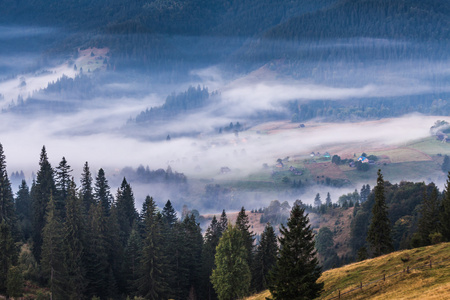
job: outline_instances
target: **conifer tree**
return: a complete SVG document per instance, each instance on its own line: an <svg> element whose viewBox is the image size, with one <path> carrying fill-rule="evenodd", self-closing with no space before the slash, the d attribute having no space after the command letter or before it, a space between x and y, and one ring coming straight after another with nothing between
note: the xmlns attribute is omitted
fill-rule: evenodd
<svg viewBox="0 0 450 300"><path fill-rule="evenodd" d="M386 200L384 192L384 180L380 170L378 170L377 184L374 189L375 203L372 209L372 217L370 225L368 230L367 241L374 256L379 256L393 251L393 246L391 234L391 227L388 215Z"/></svg>
<svg viewBox="0 0 450 300"><path fill-rule="evenodd" d="M70 183L70 173L73 171L66 160L64 156L56 169L56 177L55 184L57 192L57 197L55 197L55 202L56 210L61 214L63 221L65 217L65 205L67 200L69 187Z"/></svg>
<svg viewBox="0 0 450 300"><path fill-rule="evenodd" d="M229 225L227 230L223 234L217 247L217 251L215 257L215 263L216 267L213 271L211 277L211 281L218 296L218 300L232 300L244 297L248 294L251 281L251 276L250 269L247 263L247 257L248 253L242 231L235 226Z"/></svg>
<svg viewBox="0 0 450 300"><path fill-rule="evenodd" d="M448 175L446 183L443 197L440 208L439 220L440 222L440 231L446 241L450 241L450 172L448 172Z"/></svg>
<svg viewBox="0 0 450 300"><path fill-rule="evenodd" d="M16 228L16 215L15 211L13 193L11 188L11 184L8 177L6 167L6 162L2 144L0 142L0 223L3 219L9 226L13 233Z"/></svg>
<svg viewBox="0 0 450 300"><path fill-rule="evenodd" d="M23 179L16 194L16 198L15 205L18 221L21 233L24 241L27 241L31 237L33 229L32 226L32 216L31 199L29 189L24 179Z"/></svg>
<svg viewBox="0 0 450 300"><path fill-rule="evenodd" d="M11 228L8 224L5 219L1 219L0 228L0 293L6 292L6 286L8 270L13 264L16 259L17 253L14 242L11 232Z"/></svg>
<svg viewBox="0 0 450 300"><path fill-rule="evenodd" d="M314 237L309 220L304 208L295 204L292 210L286 227L282 224L280 230L281 236L279 239L279 257L270 277L269 289L273 296L273 299L313 299L319 296L323 288L323 283L317 282L321 274L321 269L316 255Z"/></svg>
<svg viewBox="0 0 450 300"><path fill-rule="evenodd" d="M107 220L103 214L103 210L100 203L91 205L87 218L86 245L87 244L84 261L84 267L86 271L86 295L90 298L97 296L104 300L108 295L108 273L110 267L108 261L108 243L107 239L108 233Z"/></svg>
<svg viewBox="0 0 450 300"><path fill-rule="evenodd" d="M105 216L108 217L110 213L111 204L112 196L110 192L110 188L107 181L104 170L101 168L98 172L96 179L94 190L94 198L96 202L101 204Z"/></svg>
<svg viewBox="0 0 450 300"><path fill-rule="evenodd" d="M210 277L215 266L214 261L215 260L216 248L222 235L222 229L215 216L213 218L205 233L203 248L202 253L202 260L201 291L202 299L209 299L207 300L217 299L217 295L214 290L211 282Z"/></svg>
<svg viewBox="0 0 450 300"><path fill-rule="evenodd" d="M81 190L80 188L81 197L83 204L84 210L86 214L88 213L91 205L95 204L93 189L92 185L93 181L93 180L89 167L88 162L85 162L81 176Z"/></svg>
<svg viewBox="0 0 450 300"><path fill-rule="evenodd" d="M165 262L165 256L162 248L161 221L157 215L156 210L156 205L151 197L147 196L144 202L142 212L142 219L144 224L143 247L141 266L140 275L137 284L139 292L145 299L160 299L167 298L167 289L166 280L164 272Z"/></svg>
<svg viewBox="0 0 450 300"><path fill-rule="evenodd" d="M20 268L12 265L8 271L7 277L8 277L6 285L7 287L7 293L9 297L16 299L22 296L23 292L24 281Z"/></svg>
<svg viewBox="0 0 450 300"><path fill-rule="evenodd" d="M331 207L332 205L331 197L329 191L327 194L326 201L326 205L327 207Z"/></svg>
<svg viewBox="0 0 450 300"><path fill-rule="evenodd" d="M163 222L169 226L171 228L177 221L177 216L175 210L172 205L170 201L171 200L168 200L165 205L162 211Z"/></svg>
<svg viewBox="0 0 450 300"><path fill-rule="evenodd" d="M66 273L68 277L68 283L66 291L66 295L68 299L82 299L85 287L85 272L82 259L84 258L84 247L83 245L85 241L84 222L81 200L76 196L76 188L74 180L72 178L67 189L67 202L65 206L66 210L66 220L64 224L65 232L64 240L65 248L65 261Z"/></svg>
<svg viewBox="0 0 450 300"><path fill-rule="evenodd" d="M317 193L315 197L314 203L314 207L316 208L320 208L320 207L322 204L321 198L319 193Z"/></svg>
<svg viewBox="0 0 450 300"><path fill-rule="evenodd" d="M161 233L165 242L162 246L167 257L167 263L165 271L167 276L167 283L169 287L170 294L169 295L170 298L178 298L182 292L182 288L180 288L178 273L183 273L179 269L180 267L179 262L179 258L182 252L180 242L183 239L181 229L179 225L176 213L169 199L163 209L161 214L163 227L162 228Z"/></svg>
<svg viewBox="0 0 450 300"><path fill-rule="evenodd" d="M59 217L56 213L55 203L51 194L50 199L46 211L47 211L45 219L46 223L43 229L42 259L41 266L45 276L49 281L50 291L52 299L66 299L67 275L65 272L65 262L64 255L65 251L63 242L64 238L63 226Z"/></svg>
<svg viewBox="0 0 450 300"><path fill-rule="evenodd" d="M125 292L124 284L125 284L122 272L122 263L124 259L124 248L121 242L120 237L120 226L118 220L118 209L114 203L110 206L109 215L106 219L107 219L107 245L108 263L109 267L107 281L109 297Z"/></svg>
<svg viewBox="0 0 450 300"><path fill-rule="evenodd" d="M220 231L223 232L228 229L228 219L224 208L223 210L220 219L219 218Z"/></svg>
<svg viewBox="0 0 450 300"><path fill-rule="evenodd" d="M134 222L136 222L138 218L138 214L135 208L135 201L133 193L130 185L124 178L120 187L118 190L116 198L116 204L118 216L118 220L120 229L120 234L123 247L125 247L131 232Z"/></svg>
<svg viewBox="0 0 450 300"><path fill-rule="evenodd" d="M45 225L46 208L51 196L56 190L53 175L54 172L48 160L45 146L43 146L40 156L40 163L39 161L40 168L37 174L36 182L31 191L33 214L33 226L34 230L33 237L33 246L32 250L37 262L39 263L41 258L41 249L43 241L42 236L43 229Z"/></svg>
<svg viewBox="0 0 450 300"><path fill-rule="evenodd" d="M273 227L268 223L265 227L264 232L262 233L259 245L257 247L253 264L253 270L252 285L258 292L268 288L269 278L269 273L276 264L278 248L277 247L277 239Z"/></svg>
<svg viewBox="0 0 450 300"><path fill-rule="evenodd" d="M423 246L430 245L431 243L430 234L438 232L439 228L439 208L438 189L434 184L430 184L430 188L432 188L432 192L428 197L427 192L427 187L424 188L423 199L422 205L420 211L420 218L418 224L418 233Z"/></svg>
<svg viewBox="0 0 450 300"><path fill-rule="evenodd" d="M236 227L242 232L245 243L245 246L247 250L247 263L249 267L252 266L253 251L254 237L254 233L250 230L249 219L244 207L243 206L238 214L236 222Z"/></svg>
<svg viewBox="0 0 450 300"><path fill-rule="evenodd" d="M142 251L142 241L141 237L137 223L135 223L132 230L125 249L125 255L124 270L123 272L125 276L127 285L127 295L135 296L137 291L136 289L137 285L137 281L139 277L139 270L141 261Z"/></svg>

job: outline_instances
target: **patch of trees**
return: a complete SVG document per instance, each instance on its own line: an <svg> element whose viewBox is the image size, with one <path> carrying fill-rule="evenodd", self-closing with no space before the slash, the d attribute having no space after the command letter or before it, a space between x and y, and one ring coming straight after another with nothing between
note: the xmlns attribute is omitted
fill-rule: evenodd
<svg viewBox="0 0 450 300"><path fill-rule="evenodd" d="M130 181L144 183L158 183L177 184L182 185L187 183L187 177L183 173L179 173L175 171L172 171L172 169L169 165L166 170L162 169L152 170L147 166L140 165L136 170L130 167L125 168L121 170L120 175L124 177L129 178Z"/></svg>
<svg viewBox="0 0 450 300"><path fill-rule="evenodd" d="M377 185L384 188L374 189L360 207L354 207L354 217L351 224L350 245L354 254L363 257L367 254L378 255L394 250L407 249L411 247L423 246L442 241L450 240L450 237L447 232L448 222L445 218L448 208L446 208L448 188L450 177L447 182L446 189L441 194L434 183L425 184L421 182L416 183L410 182L402 182L396 185L383 180L379 172ZM385 241L375 246L373 246L384 238L379 235L382 231L380 226L386 227L383 236L390 237L391 241ZM373 225L374 219L384 225Z"/></svg>
<svg viewBox="0 0 450 300"><path fill-rule="evenodd" d="M215 93L210 94L207 88L201 88L199 85L197 88L190 86L187 91L177 94L173 93L167 97L164 104L159 107L153 107L142 112L135 118L134 122L138 124L143 124L161 121L168 121L180 114L183 113L204 107L210 103L209 100L211 96L215 95Z"/></svg>
<svg viewBox="0 0 450 300"><path fill-rule="evenodd" d="M260 223L282 224L285 224L289 215L289 214L291 207L287 201L285 201L281 203L277 200L272 200L268 207L261 210L260 210L263 214L260 219Z"/></svg>

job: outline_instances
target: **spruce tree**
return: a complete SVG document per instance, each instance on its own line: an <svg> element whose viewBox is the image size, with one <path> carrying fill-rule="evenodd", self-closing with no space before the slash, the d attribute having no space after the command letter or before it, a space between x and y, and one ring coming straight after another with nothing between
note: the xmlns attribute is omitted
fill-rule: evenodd
<svg viewBox="0 0 450 300"><path fill-rule="evenodd" d="M81 176L81 186L80 190L82 202L83 202L84 212L87 214L89 211L91 205L95 204L93 189L92 185L93 181L93 180L89 167L88 162L85 162Z"/></svg>
<svg viewBox="0 0 450 300"><path fill-rule="evenodd" d="M253 250L255 237L254 239L254 233L250 230L249 219L244 207L243 206L238 214L236 221L236 227L242 232L245 243L245 246L247 250L247 263L249 267L252 266Z"/></svg>
<svg viewBox="0 0 450 300"><path fill-rule="evenodd" d="M3 219L8 224L13 232L15 231L16 227L16 216L14 204L14 199L10 181L7 174L5 157L2 144L0 142L0 223Z"/></svg>
<svg viewBox="0 0 450 300"><path fill-rule="evenodd" d="M108 273L110 267L108 261L108 242L107 238L108 234L108 226L106 218L103 213L103 210L100 204L92 204L87 217L86 244L87 245L84 260L84 267L86 271L86 294L90 300L94 295L104 299L108 297Z"/></svg>
<svg viewBox="0 0 450 300"><path fill-rule="evenodd" d="M221 216L219 220L220 231L223 232L228 229L228 219L224 208L221 215Z"/></svg>
<svg viewBox="0 0 450 300"><path fill-rule="evenodd" d="M66 220L64 225L65 233L64 239L65 249L65 265L68 278L66 293L67 299L82 299L83 297L85 286L85 272L83 263L84 253L85 234L84 221L82 210L82 205L81 200L77 197L75 183L72 178L67 189L67 202L65 206L66 210Z"/></svg>
<svg viewBox="0 0 450 300"><path fill-rule="evenodd" d="M317 193L315 197L314 203L314 207L316 208L320 208L320 207L322 204L321 198L319 193Z"/></svg>
<svg viewBox="0 0 450 300"><path fill-rule="evenodd" d="M268 288L269 280L269 273L276 264L278 248L277 247L277 240L275 232L272 226L268 223L265 227L264 231L261 236L260 242L256 250L255 257L253 263L252 280L253 284L252 285L255 289L258 292Z"/></svg>
<svg viewBox="0 0 450 300"><path fill-rule="evenodd" d="M37 262L39 263L41 258L41 249L43 241L42 234L45 224L46 208L50 198L53 193L56 192L55 184L53 176L54 172L48 160L45 146L43 146L40 156L40 163L39 161L40 168L37 174L36 182L31 191L33 214L33 227L34 231L33 236L33 246L32 250Z"/></svg>
<svg viewBox="0 0 450 300"><path fill-rule="evenodd" d="M112 196L110 192L110 188L107 181L104 170L101 168L98 172L96 179L94 190L94 198L96 202L101 204L105 216L108 217L110 213L111 204Z"/></svg>
<svg viewBox="0 0 450 300"><path fill-rule="evenodd" d="M327 194L326 201L326 205L327 207L331 207L332 205L331 197L329 191Z"/></svg>
<svg viewBox="0 0 450 300"><path fill-rule="evenodd" d="M51 194L50 199L47 206L45 219L46 223L43 229L42 260L41 265L45 278L48 279L52 299L66 299L67 279L64 254L66 250L64 247L64 238L63 225L56 211L55 203Z"/></svg>
<svg viewBox="0 0 450 300"><path fill-rule="evenodd" d="M439 228L439 202L438 195L439 193L437 187L433 184L428 185L432 190L431 194L427 196L427 187L424 188L423 198L422 205L420 211L420 216L418 224L418 233L420 237L421 243L424 246L431 244L430 234L438 232Z"/></svg>
<svg viewBox="0 0 450 300"><path fill-rule="evenodd" d="M182 293L182 288L179 287L179 280L178 273L184 273L180 271L179 258L181 254L180 247L181 249L180 241L183 239L181 229L179 225L176 213L169 199L163 209L161 214L163 226L161 233L165 242L162 246L167 257L167 265L165 271L167 275L167 283L169 287L170 294L169 295L170 298L178 298L180 293Z"/></svg>
<svg viewBox="0 0 450 300"><path fill-rule="evenodd" d="M323 288L323 283L317 282L321 274L321 269L316 255L314 237L308 217L305 213L305 209L298 205L294 205L287 223L287 228L282 224L280 230L281 236L279 239L279 257L270 277L269 289L274 299L312 299L319 296Z"/></svg>
<svg viewBox="0 0 450 300"><path fill-rule="evenodd" d="M11 232L11 228L8 224L5 219L1 219L0 228L0 293L4 293L6 291L6 287L7 277L8 271L13 264L16 259L17 252L15 246L12 236Z"/></svg>
<svg viewBox="0 0 450 300"><path fill-rule="evenodd" d="M125 247L131 232L134 223L138 218L138 214L135 208L135 201L133 193L130 185L124 178L120 187L118 190L116 200L116 204L118 216L118 220L120 229L120 234L122 246Z"/></svg>
<svg viewBox="0 0 450 300"><path fill-rule="evenodd" d="M372 217L370 225L368 230L367 241L374 256L378 256L389 253L393 250L393 246L391 234L391 227L388 215L386 200L384 192L384 182L383 177L380 170L378 170L377 184L374 189L375 202L372 211Z"/></svg>
<svg viewBox="0 0 450 300"><path fill-rule="evenodd" d="M446 241L450 241L450 172L448 172L448 175L446 183L443 197L440 208L439 220L440 222L440 231Z"/></svg>
<svg viewBox="0 0 450 300"><path fill-rule="evenodd" d="M177 221L177 216L175 210L172 205L170 201L171 200L168 200L165 205L162 211L163 222L171 228Z"/></svg>
<svg viewBox="0 0 450 300"><path fill-rule="evenodd" d="M56 169L56 177L55 184L57 192L57 197L55 197L55 202L56 210L61 214L63 221L65 217L65 206L67 199L68 195L68 191L70 183L70 173L73 171L66 160L64 156Z"/></svg>
<svg viewBox="0 0 450 300"><path fill-rule="evenodd" d="M211 282L210 277L215 266L214 261L215 260L216 248L222 235L222 229L215 216L213 218L205 233L202 255L201 293L201 299L206 299L210 300L217 299L217 295L214 290Z"/></svg>
<svg viewBox="0 0 450 300"><path fill-rule="evenodd" d="M139 276L139 270L141 262L142 250L142 240L137 223L135 223L132 230L125 249L125 259L123 268L124 268L123 272L125 276L126 280L127 288L127 295L135 296L137 292L137 283Z"/></svg>
<svg viewBox="0 0 450 300"><path fill-rule="evenodd" d="M227 230L223 234L217 247L217 251L215 257L215 263L216 267L213 271L211 277L211 281L218 296L218 300L232 300L244 297L248 294L251 281L251 276L250 269L247 263L247 257L248 253L242 231L235 226L229 225Z"/></svg>
<svg viewBox="0 0 450 300"><path fill-rule="evenodd" d="M147 299L160 299L167 298L167 282L165 276L165 255L161 246L163 242L161 232L161 221L157 215L155 203L151 197L147 196L144 202L141 217L144 223L142 259L141 264L140 274L137 285L140 295Z"/></svg>
<svg viewBox="0 0 450 300"><path fill-rule="evenodd" d="M16 200L15 205L19 226L24 241L27 241L31 237L33 229L32 224L32 214L31 199L29 189L25 180L23 178L16 195Z"/></svg>

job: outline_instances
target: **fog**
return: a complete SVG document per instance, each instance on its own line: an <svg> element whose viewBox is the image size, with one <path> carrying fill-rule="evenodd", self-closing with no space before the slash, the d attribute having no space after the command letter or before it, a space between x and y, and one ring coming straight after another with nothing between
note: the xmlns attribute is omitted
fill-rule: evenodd
<svg viewBox="0 0 450 300"><path fill-rule="evenodd" d="M155 75L141 70L109 73L102 71L88 75L98 86L89 99L81 101L74 96L63 98L58 94L53 95L37 92L64 75L72 78L80 73L72 67L82 58L78 57L29 72L28 67L41 53L0 53L0 66L6 66L2 74L4 78L0 83L0 108L5 109L20 96L25 99L34 95L37 101L75 102L78 109L66 113L52 114L40 111L27 115L4 111L0 115L0 141L4 148L9 172L24 171L29 184L32 172L37 173L40 150L45 144L52 167L56 167L63 156L73 168L73 174L78 181L84 162L88 161L94 175L100 167L104 168L114 194L121 180L121 170L125 167L149 166L152 170L169 167L187 176L190 189L186 195L175 195L162 185L133 183L138 209L147 193L155 196L159 205L169 198L174 198L178 210L185 203L194 208L215 211L217 207L208 207L202 195L206 184L218 184L245 179L251 174L264 173L263 164L273 166L278 158L304 159L312 152L326 152L346 156L372 149L379 149L402 144L429 136L429 129L439 117L411 114L396 118L354 123L324 123L319 120L305 121L305 128L298 128L298 124L289 122L287 107L290 101L308 101L323 100L344 101L350 99L392 98L405 96L424 95L449 91L447 87L437 86L430 78L429 73L415 71L411 62L398 62L387 67L375 62L356 67L344 63L335 68L334 80L320 80L318 76L303 78L288 75L275 68L266 65L251 72L231 74L220 65L192 69L185 81L160 83L152 81ZM168 94L186 91L190 85L207 87L210 92L217 91L217 96L212 97L210 105L180 114L165 122L146 126L127 128L127 122L146 109L160 106ZM312 203L316 193L320 192L324 200L328 190L334 202L342 194L358 189L363 182L358 182L343 189L315 186L302 191L300 195L293 195L285 191L262 192L256 191L237 193L229 203L223 203L224 208L235 209L243 205L249 208L256 208L268 205L274 199L294 201L297 196L307 203ZM35 36L52 34L52 29L17 29L19 33L13 33L0 26L0 40L29 35ZM447 76L450 72L450 62L436 62L416 61L421 68L439 76ZM248 129L238 133L217 134L217 129L238 121ZM268 112L277 113L286 119L266 120L257 117ZM368 43L390 44L390 41L361 40L361 44ZM169 141L155 137L167 135L176 136ZM222 166L230 169L229 174L221 174ZM336 47L350 47L344 43ZM7 70L14 66L14 71Z"/></svg>

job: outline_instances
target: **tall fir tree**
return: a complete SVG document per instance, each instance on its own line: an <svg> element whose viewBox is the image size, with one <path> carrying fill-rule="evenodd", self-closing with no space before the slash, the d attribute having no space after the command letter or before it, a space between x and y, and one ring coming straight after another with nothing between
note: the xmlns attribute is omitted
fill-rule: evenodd
<svg viewBox="0 0 450 300"><path fill-rule="evenodd" d="M64 156L59 164L56 168L55 184L57 193L57 195L54 195L55 201L56 210L61 214L63 221L65 218L65 205L67 200L69 187L70 186L71 178L70 173L73 171L68 163Z"/></svg>
<svg viewBox="0 0 450 300"><path fill-rule="evenodd" d="M10 268L16 260L17 256L17 252L16 250L14 241L12 237L11 228L8 224L5 219L1 219L0 228L0 293L6 292L7 275Z"/></svg>
<svg viewBox="0 0 450 300"><path fill-rule="evenodd" d="M217 299L217 296L210 280L210 277L215 266L214 259L215 261L216 248L222 235L222 228L214 215L213 218L205 233L202 254L202 262L201 285L201 289L200 298L203 299L212 300Z"/></svg>
<svg viewBox="0 0 450 300"><path fill-rule="evenodd" d="M431 244L430 234L435 233L439 231L439 209L440 205L438 197L439 192L437 188L434 184L430 184L428 187L432 189L430 196L427 192L427 187L424 188L423 199L420 211L420 217L418 223L418 233L420 237L421 243L424 246Z"/></svg>
<svg viewBox="0 0 450 300"><path fill-rule="evenodd" d="M279 239L279 257L270 277L269 289L274 299L313 299L319 296L323 288L323 283L318 283L317 281L321 275L321 269L316 254L314 237L308 217L305 213L305 209L298 205L294 205L287 223L287 228L282 224L280 228L281 237Z"/></svg>
<svg viewBox="0 0 450 300"><path fill-rule="evenodd" d="M170 227L174 226L178 220L177 217L175 210L172 205L170 200L168 200L165 205L162 211L163 222Z"/></svg>
<svg viewBox="0 0 450 300"><path fill-rule="evenodd" d="M66 211L66 220L64 224L65 234L64 238L65 250L65 261L66 273L68 277L66 293L67 299L82 299L84 294L86 284L85 277L85 272L83 263L84 253L84 245L86 240L85 236L84 219L81 200L77 196L75 183L72 177L67 190L67 199L65 207Z"/></svg>
<svg viewBox="0 0 450 300"><path fill-rule="evenodd" d="M441 202L439 218L440 224L439 228L441 233L446 241L450 241L450 172L448 172L447 179L443 196L442 202Z"/></svg>
<svg viewBox="0 0 450 300"><path fill-rule="evenodd" d="M6 158L4 153L2 144L0 142L0 223L3 219L9 225L13 233L16 229L17 224L16 223L16 216L14 204L14 199L10 181L7 174L6 165Z"/></svg>
<svg viewBox="0 0 450 300"><path fill-rule="evenodd" d="M66 299L67 279L64 254L66 250L64 247L64 234L63 225L56 211L55 203L51 194L50 199L47 206L45 219L46 223L43 229L43 233L42 256L41 265L45 278L48 279L50 288L51 298L57 300L62 299Z"/></svg>
<svg viewBox="0 0 450 300"><path fill-rule="evenodd" d="M108 233L108 226L106 218L103 213L103 210L100 204L94 204L90 206L87 218L86 243L86 250L84 258L84 267L86 271L86 294L90 300L93 296L97 296L105 300L109 295L108 276L110 266L108 262L108 243L107 239Z"/></svg>
<svg viewBox="0 0 450 300"><path fill-rule="evenodd" d="M45 225L46 207L52 194L56 191L54 177L54 172L48 160L47 154L45 146L43 146L40 156L40 163L39 161L40 168L37 174L36 182L31 191L33 215L33 245L32 250L37 262L39 263L41 258L41 249L43 241L42 236L43 229Z"/></svg>
<svg viewBox="0 0 450 300"><path fill-rule="evenodd" d="M94 198L96 202L101 204L105 216L108 217L110 213L112 198L108 181L106 178L104 170L101 168L98 172L94 188Z"/></svg>
<svg viewBox="0 0 450 300"><path fill-rule="evenodd" d="M332 206L332 202L331 197L329 191L327 194L326 201L326 205L327 207L331 207Z"/></svg>
<svg viewBox="0 0 450 300"><path fill-rule="evenodd" d="M374 188L375 203L372 209L372 217L370 225L368 230L367 241L374 256L378 256L389 253L393 250L393 244L391 234L391 225L388 217L388 213L384 189L384 180L380 170L378 170L377 184Z"/></svg>
<svg viewBox="0 0 450 300"><path fill-rule="evenodd" d="M257 292L264 290L268 288L269 280L269 273L273 268L276 265L278 249L277 242L277 238L274 230L272 226L268 223L265 227L264 231L261 236L261 238L256 250L255 257L253 262L252 273L252 278L253 286Z"/></svg>
<svg viewBox="0 0 450 300"><path fill-rule="evenodd" d="M95 204L94 195L92 184L93 184L93 180L89 167L88 162L85 162L81 176L80 183L81 181L80 191L81 197L83 204L84 210L86 214L90 211L90 206Z"/></svg>
<svg viewBox="0 0 450 300"><path fill-rule="evenodd" d="M238 214L236 221L236 227L242 232L245 243L245 246L247 250L247 263L249 267L252 266L253 252L255 238L255 234L250 230L251 226L249 220L248 215L247 215L244 207L243 206Z"/></svg>
<svg viewBox="0 0 450 300"><path fill-rule="evenodd" d="M144 202L142 212L142 219L144 224L143 235L143 248L140 275L137 284L139 292L145 299L152 299L154 300L167 298L168 291L167 282L165 276L165 255L161 246L163 243L161 231L161 221L157 214L155 203L151 197L147 196Z"/></svg>
<svg viewBox="0 0 450 300"><path fill-rule="evenodd" d="M235 226L229 225L227 229L223 234L217 247L217 251L215 257L215 263L216 267L213 271L211 277L211 281L218 296L218 300L232 300L242 298L248 294L251 281L251 274L250 269L247 263L247 257L248 253L242 231Z"/></svg>
<svg viewBox="0 0 450 300"><path fill-rule="evenodd" d="M135 201L133 193L130 185L124 177L122 183L118 190L116 198L116 204L118 215L118 222L119 222L121 241L124 248L128 241L133 225L138 219L138 214L135 208Z"/></svg>
<svg viewBox="0 0 450 300"><path fill-rule="evenodd" d="M23 241L27 241L31 237L33 229L32 224L32 214L31 199L29 189L26 182L23 178L22 181L16 194L16 198L15 205L19 226L21 233L22 233Z"/></svg>
<svg viewBox="0 0 450 300"><path fill-rule="evenodd" d="M125 258L124 262L123 271L126 281L127 290L126 291L127 295L137 296L137 284L139 277L139 270L141 262L142 250L142 238L140 232L139 227L136 222L133 227L125 249Z"/></svg>
<svg viewBox="0 0 450 300"><path fill-rule="evenodd" d="M223 231L227 230L228 226L228 219L224 208L223 210L219 220L219 225L221 229L221 232L225 232Z"/></svg>
<svg viewBox="0 0 450 300"><path fill-rule="evenodd" d="M167 283L169 287L169 297L177 299L181 291L178 275L179 269L179 258L181 254L179 242L183 238L181 235L181 231L175 210L172 205L170 200L168 200L163 209L161 215L163 224L161 233L165 242L160 246L163 248L167 258L167 263L165 271L167 276Z"/></svg>

